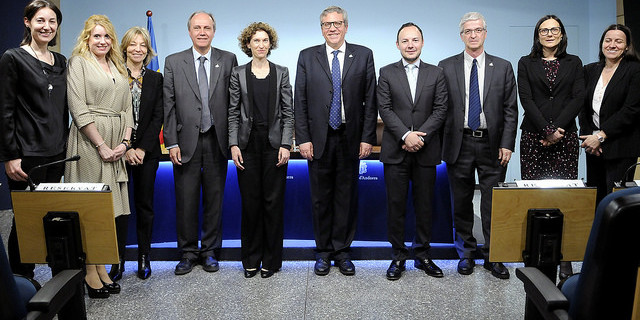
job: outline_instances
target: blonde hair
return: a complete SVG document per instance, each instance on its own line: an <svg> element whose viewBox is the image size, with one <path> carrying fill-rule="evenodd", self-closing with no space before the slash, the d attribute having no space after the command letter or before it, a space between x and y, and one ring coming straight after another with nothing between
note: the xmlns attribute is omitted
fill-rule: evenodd
<svg viewBox="0 0 640 320"><path fill-rule="evenodd" d="M91 15L85 22L83 30L80 33L77 39L76 43L72 52L72 56L81 56L85 58L89 58L90 53L88 45L88 41L94 28L99 25L103 27L112 41L111 48L106 55L106 59L114 64L119 72L124 76L128 75L124 64L124 60L117 38L114 26L106 15Z"/></svg>
<svg viewBox="0 0 640 320"><path fill-rule="evenodd" d="M120 47L125 61L126 61L127 57L126 51L128 46L134 38L138 35L142 36L144 42L147 49L147 54L143 62L143 66L147 66L156 54L152 47L151 42L150 35L147 29L138 26L134 26L127 30L123 36Z"/></svg>

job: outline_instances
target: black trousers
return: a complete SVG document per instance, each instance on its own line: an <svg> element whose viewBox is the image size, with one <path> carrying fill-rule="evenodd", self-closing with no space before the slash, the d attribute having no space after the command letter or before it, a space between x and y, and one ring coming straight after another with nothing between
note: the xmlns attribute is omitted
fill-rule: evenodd
<svg viewBox="0 0 640 320"><path fill-rule="evenodd" d="M10 265L13 273L33 278L34 274L35 264L31 263L21 263L17 233L15 222L13 218L10 234L8 240L8 253ZM39 169L33 173L32 181L37 184L41 182L58 183L63 175L64 171L64 164L61 164ZM22 157L21 169L26 173L36 166L63 159L65 158L65 152L58 155L49 157ZM7 175L8 186L10 190L25 190L28 186L27 182L10 180Z"/></svg>
<svg viewBox="0 0 640 320"><path fill-rule="evenodd" d="M507 167L501 167L498 155L491 152L488 137L475 137L464 133L459 157L454 164L447 164L448 176L453 203L453 213L455 232L455 246L460 258L472 258L477 248L477 241L473 235L474 215L473 199L475 187L475 176L477 171L481 196L480 209L482 225L482 230L485 242L481 252L486 261L489 257L492 196L492 188L498 185L499 181L504 181Z"/></svg>
<svg viewBox="0 0 640 320"><path fill-rule="evenodd" d="M414 206L416 231L413 243L413 250L416 258L423 259L429 257L432 222L432 211L436 173L436 166L421 166L417 161L415 154L407 153L403 161L398 164L384 164L384 173L387 198L388 238L393 250L392 260L406 260L409 256L409 251L405 244L405 221L408 192L410 182L412 189L412 197Z"/></svg>
<svg viewBox="0 0 640 320"><path fill-rule="evenodd" d="M242 152L244 170L237 170L238 182L242 200L241 239L241 254L244 269L261 268L274 271L280 269L282 265L283 235L283 220L284 200L286 181L287 165L277 167L279 149L274 149L269 142L267 128L258 128L254 127L251 132L247 147Z"/></svg>
<svg viewBox="0 0 640 320"><path fill-rule="evenodd" d="M197 145L193 155L189 162L173 166L176 198L176 221L178 246L182 253L182 257L195 260L199 257L215 256L215 252L221 247L222 237L222 202L227 170L227 158L221 153L216 137L215 128L211 127L208 132L199 134ZM199 229L199 208L201 191L203 208L201 243L200 249L198 249Z"/></svg>
<svg viewBox="0 0 640 320"><path fill-rule="evenodd" d="M615 182L622 180L625 172L631 165L636 163L638 157L611 159L607 159L587 153L586 155L587 173L587 185L591 187L597 187L596 207L604 197L609 193L611 193ZM635 173L635 168L628 174L632 178Z"/></svg>
<svg viewBox="0 0 640 320"><path fill-rule="evenodd" d="M358 155L349 154L347 141L343 126L338 130L329 129L324 151L322 157L308 162L314 231L316 246L316 258L330 259L332 257L337 260L350 258L350 247L355 235L357 216L357 191L359 160Z"/></svg>
<svg viewBox="0 0 640 320"><path fill-rule="evenodd" d="M154 217L154 189L156 177L156 173L159 166L159 158L145 158L143 164L135 166L129 166L130 170L130 181L132 185L133 193L133 198L136 214L136 228L138 248L138 255L145 254L149 254L151 245L153 221Z"/></svg>

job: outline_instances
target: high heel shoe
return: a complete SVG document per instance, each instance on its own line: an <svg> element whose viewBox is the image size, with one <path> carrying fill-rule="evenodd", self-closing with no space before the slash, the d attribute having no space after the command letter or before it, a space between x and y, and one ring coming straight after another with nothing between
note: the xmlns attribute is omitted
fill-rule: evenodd
<svg viewBox="0 0 640 320"><path fill-rule="evenodd" d="M256 269L250 270L245 269L244 272L244 277L247 278L251 278L255 276L258 272L258 271L257 267Z"/></svg>
<svg viewBox="0 0 640 320"><path fill-rule="evenodd" d="M110 278L114 281L117 281L121 279L125 270L125 260L121 259L119 264L113 264L108 274Z"/></svg>
<svg viewBox="0 0 640 320"><path fill-rule="evenodd" d="M151 270L149 256L148 254L141 254L138 259L138 269L137 274L138 278L142 279L143 280L148 279L151 274Z"/></svg>
<svg viewBox="0 0 640 320"><path fill-rule="evenodd" d="M103 298L107 298L111 295L110 294L109 290L103 285L103 287L96 289L93 288L89 286L87 282L85 281L84 283L87 289L88 296L93 299L98 298L102 299Z"/></svg>
<svg viewBox="0 0 640 320"><path fill-rule="evenodd" d="M103 281L101 281L105 289L106 288L108 290L109 294L119 294L121 291L121 287L118 283L114 282L110 283L106 283Z"/></svg>

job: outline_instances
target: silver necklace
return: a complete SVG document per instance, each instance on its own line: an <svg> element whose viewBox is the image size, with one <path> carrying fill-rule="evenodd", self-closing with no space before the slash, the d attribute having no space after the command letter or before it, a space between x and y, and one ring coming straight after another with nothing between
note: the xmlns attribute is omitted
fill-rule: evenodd
<svg viewBox="0 0 640 320"><path fill-rule="evenodd" d="M43 63L42 65L42 60L40 60L34 48L30 45L29 46L32 50L41 67L43 73L49 82L47 88L49 96L50 96L53 89L53 84L52 86L51 81L49 78L48 74L45 69ZM52 63L55 63L53 55L51 51L49 51Z"/></svg>

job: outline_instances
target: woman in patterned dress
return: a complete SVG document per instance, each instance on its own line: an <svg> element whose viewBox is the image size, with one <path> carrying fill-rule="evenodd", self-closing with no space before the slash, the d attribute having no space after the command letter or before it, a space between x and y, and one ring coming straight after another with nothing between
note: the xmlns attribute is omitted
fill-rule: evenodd
<svg viewBox="0 0 640 320"><path fill-rule="evenodd" d="M81 161L67 163L65 170L65 181L70 182L83 182L104 183L110 186L113 198L114 214L118 226L118 217L130 214L127 185L128 176L123 156L129 144L133 122L131 93L129 89L126 70L113 25L105 15L94 15L88 18L74 48L69 62L67 84L67 94L69 109L73 120L69 134L67 155L81 155ZM85 279L90 298L105 298L120 291L119 285L111 280L104 265L88 265Z"/></svg>
<svg viewBox="0 0 640 320"><path fill-rule="evenodd" d="M538 21L534 30L533 44L530 54L521 58L518 64L518 88L520 100L524 110L524 118L521 125L522 133L520 142L521 154L520 158L522 179L527 180L550 179L577 179L578 169L579 142L575 120L583 105L585 92L581 58L566 53L567 43L567 36L564 26L559 18L554 15L546 15ZM565 261L561 265L561 278L571 274L570 263Z"/></svg>

